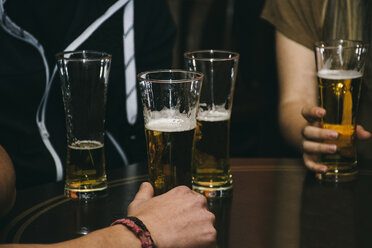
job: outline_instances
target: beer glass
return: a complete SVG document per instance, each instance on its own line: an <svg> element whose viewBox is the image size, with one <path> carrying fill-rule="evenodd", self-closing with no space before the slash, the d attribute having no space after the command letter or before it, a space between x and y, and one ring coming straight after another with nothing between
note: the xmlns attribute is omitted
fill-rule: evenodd
<svg viewBox="0 0 372 248"><path fill-rule="evenodd" d="M232 191L232 177L230 172L229 155L229 145L230 119L232 107L234 89L238 67L239 54L234 52L214 50L204 50L184 53L186 68L191 71L197 71L202 72L205 76L200 96L200 102L197 117L197 125L194 143L192 170L192 181L194 190L211 197L229 195Z"/></svg>
<svg viewBox="0 0 372 248"><path fill-rule="evenodd" d="M333 154L322 154L319 159L319 163L325 164L329 169L326 173L317 175L320 180L337 182L340 181L349 181L355 179L357 172L357 156L355 143L356 127L356 119L360 95L364 67L367 50L366 45L360 41L338 40L323 42L317 42L314 47L315 53L317 76L318 80L319 98L320 106L326 110L326 115L321 121L321 127L327 129L333 129L337 131L339 135L337 140L324 142L337 145L337 151Z"/></svg>
<svg viewBox="0 0 372 248"><path fill-rule="evenodd" d="M57 62L60 78L66 118L67 146L65 196L72 198L80 198L89 199L105 193L107 186L105 167L104 146L104 124L105 116L106 96L111 60L111 55L106 53L93 51L78 51L74 52L65 52L57 54Z"/></svg>
<svg viewBox="0 0 372 248"><path fill-rule="evenodd" d="M231 215L232 203L232 197L208 197L207 200L208 210L215 215L215 219L214 226L217 232L217 248L229 248L230 232Z"/></svg>
<svg viewBox="0 0 372 248"><path fill-rule="evenodd" d="M138 74L139 85L143 107L144 120L149 169L149 179L154 188L155 194L158 195L166 192L172 188L179 185L185 185L191 187L191 163L193 139L196 126L196 115L203 76L201 73L178 70L159 70L157 71L151 71Z"/></svg>

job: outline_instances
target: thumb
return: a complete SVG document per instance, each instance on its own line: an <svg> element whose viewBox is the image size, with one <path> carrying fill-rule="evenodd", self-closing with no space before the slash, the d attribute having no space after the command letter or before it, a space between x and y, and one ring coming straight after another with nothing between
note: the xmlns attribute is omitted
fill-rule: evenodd
<svg viewBox="0 0 372 248"><path fill-rule="evenodd" d="M142 183L133 201L143 201L148 200L152 198L154 194L154 192L153 188L151 184L147 182L143 182L145 183Z"/></svg>
<svg viewBox="0 0 372 248"><path fill-rule="evenodd" d="M326 112L323 108L315 106L305 106L304 108L303 106L302 113L303 117L309 122L313 122L318 121L322 118L323 118Z"/></svg>
<svg viewBox="0 0 372 248"><path fill-rule="evenodd" d="M371 138L372 134L371 136L371 132L365 130L362 126L358 125L357 126L356 130L357 138L360 139L367 139Z"/></svg>

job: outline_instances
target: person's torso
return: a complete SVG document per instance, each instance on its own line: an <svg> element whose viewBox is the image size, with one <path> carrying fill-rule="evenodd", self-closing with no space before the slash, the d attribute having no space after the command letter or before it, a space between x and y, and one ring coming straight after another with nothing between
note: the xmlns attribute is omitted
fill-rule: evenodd
<svg viewBox="0 0 372 248"><path fill-rule="evenodd" d="M15 166L17 178L17 186L21 187L48 182L55 180L55 169L53 159L42 142L36 122L36 111L42 97L45 87L45 71L40 55L34 47L12 37L0 29L1 51L3 58L0 62L0 125L0 142L9 153ZM16 1L8 0L5 7L7 14L15 23L35 36L43 46L51 71L55 64L55 54L63 50L94 21L104 13L115 1L26 1ZM144 133L142 119L142 112L138 113L137 125L132 126L127 123L125 112L125 87L123 53L123 8L105 22L78 49L104 51L113 55L108 91L105 128L110 131L124 148L129 148L127 154L131 162L141 161L145 160ZM65 121L63 105L58 76L53 83L48 99L46 115L46 125L50 134L50 138L64 164L66 148ZM109 142L105 142L107 168L122 166L122 160ZM128 138L135 136L135 140Z"/></svg>

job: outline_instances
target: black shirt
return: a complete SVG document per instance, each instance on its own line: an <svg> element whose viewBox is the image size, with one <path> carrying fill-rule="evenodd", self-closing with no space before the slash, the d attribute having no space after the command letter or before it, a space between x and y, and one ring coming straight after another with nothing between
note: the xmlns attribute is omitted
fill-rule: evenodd
<svg viewBox="0 0 372 248"><path fill-rule="evenodd" d="M0 64L0 143L8 152L14 164L17 180L17 188L54 181L56 177L56 173L53 159L42 142L36 122L36 112L45 88L45 74L41 56L34 47L11 36L0 28L0 53L2 57ZM5 10L11 20L34 36L43 45L51 72L55 64L55 53L62 51L92 23L106 11L116 1L110 0L66 0L62 1L52 0L8 0L5 5ZM106 117L105 125L107 130L112 134L122 147L131 163L145 161L146 155L142 109L140 105L136 125L129 125L126 119L126 101L123 53L123 7L101 25L78 49L103 51L113 55L107 96ZM169 68L171 64L172 50L175 37L175 26L169 11L166 0L134 0L134 23L136 64L137 72L153 69ZM46 113L46 124L53 145L64 163L66 150L65 119L59 79L57 76L51 88ZM105 145L107 169L123 165L122 160L110 142L105 141Z"/></svg>

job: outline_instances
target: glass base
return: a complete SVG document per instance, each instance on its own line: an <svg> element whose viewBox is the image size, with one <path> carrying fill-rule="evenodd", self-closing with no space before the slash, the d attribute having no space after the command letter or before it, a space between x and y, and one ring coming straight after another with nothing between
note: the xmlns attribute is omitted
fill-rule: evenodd
<svg viewBox="0 0 372 248"><path fill-rule="evenodd" d="M83 200L90 200L99 198L104 197L107 195L107 186L102 188L96 189L71 189L65 188L64 193L67 198Z"/></svg>
<svg viewBox="0 0 372 248"><path fill-rule="evenodd" d="M334 170L328 171L325 173L316 173L316 177L319 181L324 182L335 183L350 182L356 180L358 175L358 170L355 168L347 171L342 171Z"/></svg>
<svg viewBox="0 0 372 248"><path fill-rule="evenodd" d="M209 185L211 186L205 186L194 184L192 186L192 190L199 193L203 194L206 198L214 198L231 197L233 192L233 187L232 180L227 184L219 186L215 186Z"/></svg>

